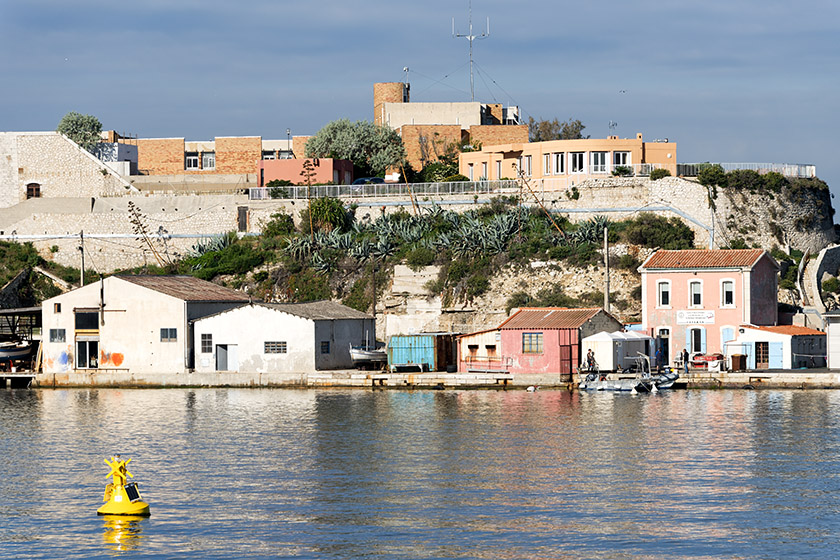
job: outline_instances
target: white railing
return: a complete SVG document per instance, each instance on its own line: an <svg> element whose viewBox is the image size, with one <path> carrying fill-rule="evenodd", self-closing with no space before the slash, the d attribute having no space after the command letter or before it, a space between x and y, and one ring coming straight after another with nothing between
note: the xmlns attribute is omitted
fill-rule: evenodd
<svg viewBox="0 0 840 560"><path fill-rule="evenodd" d="M677 165L678 175L696 177L699 171L705 167L713 165L719 165L727 172L737 170L751 170L762 174L770 172L776 172L781 174L786 177L805 178L816 178L816 166L811 164L762 163L682 163Z"/></svg>
<svg viewBox="0 0 840 560"><path fill-rule="evenodd" d="M286 199L299 199L327 197L358 198L408 198L412 195L418 199L458 195L469 196L512 193L518 191L518 182L514 180L502 180L500 181L471 181L440 183L387 183L356 185L325 185L313 186L261 187L248 189L249 200Z"/></svg>

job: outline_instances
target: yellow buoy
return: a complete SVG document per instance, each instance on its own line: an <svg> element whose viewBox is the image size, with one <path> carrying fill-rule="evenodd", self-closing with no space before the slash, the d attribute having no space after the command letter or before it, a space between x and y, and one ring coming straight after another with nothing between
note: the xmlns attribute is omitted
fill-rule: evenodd
<svg viewBox="0 0 840 560"><path fill-rule="evenodd" d="M127 469L127 465L132 460L123 461L118 454L108 460L103 461L112 469L106 477L113 477L113 481L106 486L103 500L105 504L96 511L100 515L117 515L150 516L150 509L148 504L142 500L137 483L127 483L127 477L134 477Z"/></svg>

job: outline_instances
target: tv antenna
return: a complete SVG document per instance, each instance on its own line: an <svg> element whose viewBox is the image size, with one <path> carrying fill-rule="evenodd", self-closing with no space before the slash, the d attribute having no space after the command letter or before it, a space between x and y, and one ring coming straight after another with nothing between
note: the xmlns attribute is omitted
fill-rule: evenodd
<svg viewBox="0 0 840 560"><path fill-rule="evenodd" d="M614 121L610 120L608 125L610 130L610 131L614 131L616 128L618 123Z"/></svg>
<svg viewBox="0 0 840 560"><path fill-rule="evenodd" d="M469 32L465 34L456 33L454 17L452 19L452 34L453 38L466 38L469 43L470 75L471 97L471 101L475 101L474 96L473 45L474 40L489 37L490 33L489 28L489 17L487 18L486 25L486 30L480 35L474 35L473 31L472 18L471 0L469 2Z"/></svg>

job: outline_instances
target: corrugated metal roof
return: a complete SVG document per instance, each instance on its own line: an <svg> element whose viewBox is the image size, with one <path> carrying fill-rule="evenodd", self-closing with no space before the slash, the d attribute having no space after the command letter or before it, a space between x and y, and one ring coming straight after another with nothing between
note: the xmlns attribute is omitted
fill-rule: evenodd
<svg viewBox="0 0 840 560"><path fill-rule="evenodd" d="M147 275L118 275L117 278L188 302L248 302L249 298L246 294L210 282L186 275L167 275L163 276Z"/></svg>
<svg viewBox="0 0 840 560"><path fill-rule="evenodd" d="M761 249L744 249L742 250L660 250L651 255L640 267L644 269L678 269L711 268L753 267L765 252Z"/></svg>
<svg viewBox="0 0 840 560"><path fill-rule="evenodd" d="M561 308L550 307L546 308L521 308L500 325L499 329L529 329L533 328L546 329L563 329L578 328L598 313L602 308Z"/></svg>
<svg viewBox="0 0 840 560"><path fill-rule="evenodd" d="M760 326L744 325L743 328L747 328L780 334L797 336L798 335L825 335L825 332L801 326L790 325L768 326Z"/></svg>
<svg viewBox="0 0 840 560"><path fill-rule="evenodd" d="M304 318L315 320L356 319L370 319L372 316L339 303L334 302L327 300L303 303L260 303L259 305L293 315Z"/></svg>

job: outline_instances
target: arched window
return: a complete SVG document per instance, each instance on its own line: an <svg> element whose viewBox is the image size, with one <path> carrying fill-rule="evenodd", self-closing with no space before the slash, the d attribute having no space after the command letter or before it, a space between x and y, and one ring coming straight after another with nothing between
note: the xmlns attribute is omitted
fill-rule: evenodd
<svg viewBox="0 0 840 560"><path fill-rule="evenodd" d="M35 198L40 198L41 196L40 184L36 183L30 183L26 185L26 199Z"/></svg>

